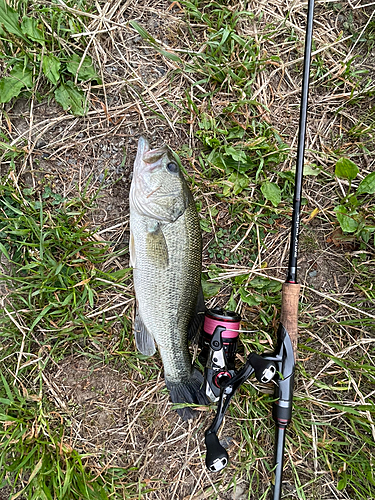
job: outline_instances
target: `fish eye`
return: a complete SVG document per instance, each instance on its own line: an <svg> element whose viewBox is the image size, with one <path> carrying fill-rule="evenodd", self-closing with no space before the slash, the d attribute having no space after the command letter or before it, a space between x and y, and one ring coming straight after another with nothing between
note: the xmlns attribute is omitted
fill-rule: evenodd
<svg viewBox="0 0 375 500"><path fill-rule="evenodd" d="M178 171L178 166L177 164L173 162L169 162L167 165L167 170L172 173L177 173Z"/></svg>

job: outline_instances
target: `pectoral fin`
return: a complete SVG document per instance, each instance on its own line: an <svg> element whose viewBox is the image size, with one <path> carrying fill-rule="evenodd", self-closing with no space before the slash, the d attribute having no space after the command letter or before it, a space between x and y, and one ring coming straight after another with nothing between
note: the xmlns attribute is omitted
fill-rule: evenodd
<svg viewBox="0 0 375 500"><path fill-rule="evenodd" d="M135 318L134 325L134 332L137 349L143 354L147 356L152 356L156 351L155 343L153 338L151 334L149 333L140 316L137 311Z"/></svg>
<svg viewBox="0 0 375 500"><path fill-rule="evenodd" d="M168 249L167 245L162 229L158 226L147 233L146 242L146 250L148 258L153 262L155 266L161 269L167 268L169 263Z"/></svg>

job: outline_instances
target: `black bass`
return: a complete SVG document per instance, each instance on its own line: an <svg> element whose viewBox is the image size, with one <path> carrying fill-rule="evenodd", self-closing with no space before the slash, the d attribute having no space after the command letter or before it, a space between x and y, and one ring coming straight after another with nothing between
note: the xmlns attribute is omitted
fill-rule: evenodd
<svg viewBox="0 0 375 500"><path fill-rule="evenodd" d="M151 151L147 140L141 136L139 140L130 192L130 264L133 268L133 274L136 299L136 311L134 325L134 333L137 347L140 352L150 356L155 353L157 344L163 362L165 381L173 403L184 403L207 404L201 373L193 367L188 347L188 332L202 315L204 304L201 289L201 274L202 244L199 220L194 201L178 165L165 146ZM176 411L185 420L194 417L194 411L187 407Z"/></svg>

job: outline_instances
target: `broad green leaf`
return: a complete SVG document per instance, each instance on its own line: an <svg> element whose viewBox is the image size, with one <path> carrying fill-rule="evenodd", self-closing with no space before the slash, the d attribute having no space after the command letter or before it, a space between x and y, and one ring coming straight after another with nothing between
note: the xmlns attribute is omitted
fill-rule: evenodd
<svg viewBox="0 0 375 500"><path fill-rule="evenodd" d="M225 307L225 309L229 310L230 311L235 311L237 307L237 303L234 298L233 294L232 294Z"/></svg>
<svg viewBox="0 0 375 500"><path fill-rule="evenodd" d="M310 175L312 176L316 176L320 174L320 170L315 168L313 164L305 164L304 167L303 171L303 175L306 176Z"/></svg>
<svg viewBox="0 0 375 500"><path fill-rule="evenodd" d="M22 64L19 64L14 66L10 73L10 77L5 77L0 80L0 103L5 103L10 101L13 97L17 97L20 93L23 88L27 86L27 87L31 88L32 84L32 72L28 67L24 68Z"/></svg>
<svg viewBox="0 0 375 500"><path fill-rule="evenodd" d="M54 85L56 85L60 77L60 70L61 64L57 57L52 55L48 55L43 57L42 65L42 69L44 74L49 81Z"/></svg>
<svg viewBox="0 0 375 500"><path fill-rule="evenodd" d="M30 88L32 87L32 70L28 67L24 67L24 65L22 64L16 64L10 72L10 76L15 79L24 83L24 85Z"/></svg>
<svg viewBox="0 0 375 500"><path fill-rule="evenodd" d="M90 57L86 56L82 62L82 65L81 62L82 58L77 54L73 54L71 58L67 62L66 68L72 75L76 76L78 70L78 74L77 79L83 81L92 80L101 81L95 70L92 59Z"/></svg>
<svg viewBox="0 0 375 500"><path fill-rule="evenodd" d="M345 473L344 477L343 477L338 481L337 488L340 491L344 490L347 485L347 476Z"/></svg>
<svg viewBox="0 0 375 500"><path fill-rule="evenodd" d="M0 80L0 103L6 103L10 101L13 97L17 97L20 93L24 85L22 82L16 82L13 78L9 77L5 77Z"/></svg>
<svg viewBox="0 0 375 500"><path fill-rule="evenodd" d="M247 188L249 184L250 181L249 181L248 177L237 172L234 172L229 176L228 181L233 184L232 190L234 195L237 195L243 191L243 189ZM229 190L224 188L223 190L223 194L228 193L225 195L229 195L230 189ZM224 186L227 188L230 186Z"/></svg>
<svg viewBox="0 0 375 500"><path fill-rule="evenodd" d="M22 20L21 27L23 34L27 35L27 37L33 41L40 43L42 45L44 45L45 40L43 31L37 27L38 23L39 22L35 19L30 17L25 16Z"/></svg>
<svg viewBox="0 0 375 500"><path fill-rule="evenodd" d="M268 278L258 277L256 277L250 281L248 285L253 288L265 291L277 292L281 290L282 286L282 283L272 280Z"/></svg>
<svg viewBox="0 0 375 500"><path fill-rule="evenodd" d="M368 174L360 183L357 190L357 195L363 194L365 193L370 194L374 194L375 192L375 172L371 172L373 173Z"/></svg>
<svg viewBox="0 0 375 500"><path fill-rule="evenodd" d="M267 200L271 201L272 204L276 207L277 207L281 200L281 191L277 184L267 181L262 184L261 189L262 193Z"/></svg>
<svg viewBox="0 0 375 500"><path fill-rule="evenodd" d="M234 183L233 193L234 195L238 195L240 193L246 188L249 186L249 182L250 182L248 178L242 175L238 175Z"/></svg>
<svg viewBox="0 0 375 500"><path fill-rule="evenodd" d="M19 17L17 12L9 6L5 0L0 0L0 23L8 32L16 35L24 39L25 39L20 26L19 21ZM1 102L6 102L5 100Z"/></svg>
<svg viewBox="0 0 375 500"><path fill-rule="evenodd" d="M84 94L75 87L72 81L69 81L65 84L61 84L54 92L56 101L62 106L65 111L70 110L74 115L81 116L85 114L87 110L87 106L85 102L85 98Z"/></svg>
<svg viewBox="0 0 375 500"><path fill-rule="evenodd" d="M226 146L225 151L226 155L230 156L234 161L239 162L246 162L247 157L244 151L238 150L231 146L227 147Z"/></svg>
<svg viewBox="0 0 375 500"><path fill-rule="evenodd" d="M353 209L359 205L359 202L357 198L358 197L353 194L351 195L350 195L348 199L348 203Z"/></svg>
<svg viewBox="0 0 375 500"><path fill-rule="evenodd" d="M334 212L335 211L337 215L337 219L340 225L341 229L345 232L351 233L356 231L358 227L358 223L352 216L352 215L356 215L356 211L350 215L348 215L346 207L340 205L336 207L335 206Z"/></svg>
<svg viewBox="0 0 375 500"><path fill-rule="evenodd" d="M216 282L212 282L208 281L205 275L206 274L202 274L202 278L201 281L203 293L205 299L208 299L215 296L220 290L221 286L220 284Z"/></svg>
<svg viewBox="0 0 375 500"><path fill-rule="evenodd" d="M340 224L341 228L344 232L348 232L350 233L355 232L358 227L358 222L356 221L351 217L345 214L339 213L338 212L337 217L337 218Z"/></svg>
<svg viewBox="0 0 375 500"><path fill-rule="evenodd" d="M242 139L244 136L245 132L244 128L240 127L234 127L228 131L228 139Z"/></svg>
<svg viewBox="0 0 375 500"><path fill-rule="evenodd" d="M313 168L317 166L313 164L304 164L303 173L304 177L305 176L309 175L316 176L320 174L320 170L316 168ZM295 164L293 168L292 166L291 172L295 173L296 168ZM285 176L285 173L280 173L280 175Z"/></svg>
<svg viewBox="0 0 375 500"><path fill-rule="evenodd" d="M212 229L211 223L209 219L205 219L201 218L200 221L200 226L201 230L209 233L213 230Z"/></svg>
<svg viewBox="0 0 375 500"><path fill-rule="evenodd" d="M242 300L242 301L251 306L255 306L261 303L262 302L262 298L259 294L255 293L252 291L248 292L246 289L241 287L239 290L240 296Z"/></svg>
<svg viewBox="0 0 375 500"><path fill-rule="evenodd" d="M354 162L347 158L344 158L344 157L339 159L336 163L335 170L335 175L340 178L350 180L354 180L357 175L359 171L359 170L357 166Z"/></svg>

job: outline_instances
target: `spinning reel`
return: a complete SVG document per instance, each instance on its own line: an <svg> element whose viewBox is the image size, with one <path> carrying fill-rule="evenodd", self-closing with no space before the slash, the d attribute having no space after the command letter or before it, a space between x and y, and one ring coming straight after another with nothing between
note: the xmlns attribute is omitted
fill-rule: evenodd
<svg viewBox="0 0 375 500"><path fill-rule="evenodd" d="M238 342L241 317L233 311L224 311L220 308L214 308L206 312L203 330L200 340L201 352L198 359L205 367L205 387L206 395L214 402L218 402L216 415L211 425L205 434L206 452L206 466L212 472L217 472L223 469L228 463L228 453L220 443L217 434L231 400L238 388L253 374L259 382L264 383L275 381L275 401L273 411L273 417L278 428L284 430L291 419L293 382L294 376L294 357L293 348L290 338L282 324L280 324L278 335L278 345L275 353L260 355L253 352L248 355L246 362L240 370L235 371L235 358ZM277 441L275 453L275 457L283 451L284 439Z"/></svg>

